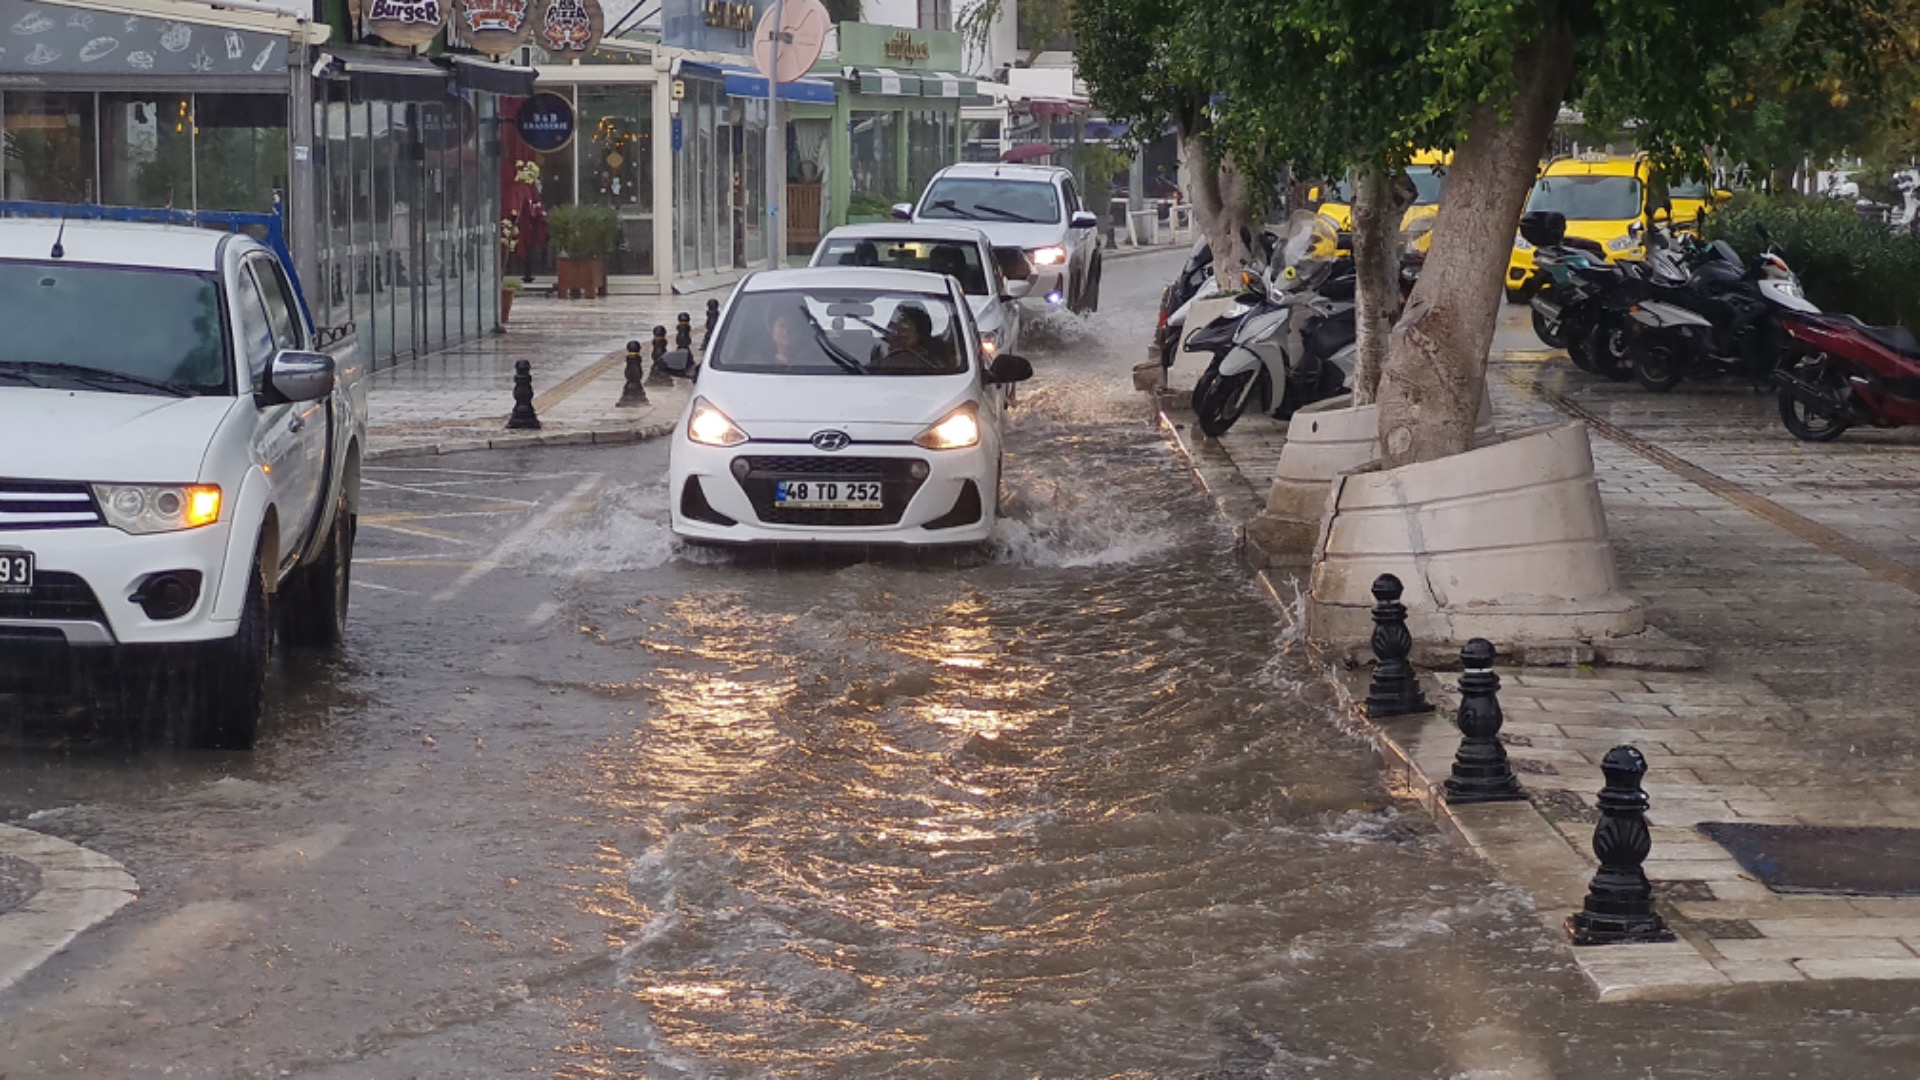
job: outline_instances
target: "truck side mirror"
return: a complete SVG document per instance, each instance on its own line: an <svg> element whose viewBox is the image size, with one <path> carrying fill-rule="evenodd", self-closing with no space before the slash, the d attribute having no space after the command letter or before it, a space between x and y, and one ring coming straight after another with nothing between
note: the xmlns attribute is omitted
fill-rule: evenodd
<svg viewBox="0 0 1920 1080"><path fill-rule="evenodd" d="M334 359L326 354L296 350L280 350L273 358L267 370L263 386L257 397L261 406L268 406L317 400L331 393L335 384Z"/></svg>

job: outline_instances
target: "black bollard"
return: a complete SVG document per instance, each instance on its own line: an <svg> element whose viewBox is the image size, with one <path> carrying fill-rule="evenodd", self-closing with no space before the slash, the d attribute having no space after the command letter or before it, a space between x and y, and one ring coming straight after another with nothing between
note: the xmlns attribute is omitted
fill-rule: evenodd
<svg viewBox="0 0 1920 1080"><path fill-rule="evenodd" d="M626 346L625 380L622 393L615 407L634 407L650 403L644 385L645 374L639 340L630 340Z"/></svg>
<svg viewBox="0 0 1920 1080"><path fill-rule="evenodd" d="M669 386L672 382L672 375L664 366L663 361L668 351L667 328L662 325L656 325L652 330L651 349L652 364L647 380L650 384L657 386Z"/></svg>
<svg viewBox="0 0 1920 1080"><path fill-rule="evenodd" d="M701 342L701 352L705 352L717 327L720 313L720 302L716 299L709 299L706 304L705 321Z"/></svg>
<svg viewBox="0 0 1920 1080"><path fill-rule="evenodd" d="M1606 753L1601 766L1606 782L1597 800L1602 819L1596 824L1592 846L1600 864L1590 884L1582 911L1570 916L1565 924L1574 945L1636 944L1674 941L1675 935L1654 910L1653 891L1642 865L1651 851L1651 836L1644 817L1650 802L1641 784L1648 767L1642 754L1633 746L1617 746Z"/></svg>
<svg viewBox="0 0 1920 1080"><path fill-rule="evenodd" d="M1451 775L1444 783L1444 800L1451 805L1521 800L1524 796L1498 736L1503 720L1497 694L1501 680L1491 669L1496 651L1488 640L1474 637L1462 650L1461 704L1457 720L1463 736L1452 766Z"/></svg>
<svg viewBox="0 0 1920 1080"><path fill-rule="evenodd" d="M523 359L515 362L514 371L513 395L515 403L506 426L510 430L538 429L542 426L535 412L534 405L530 361Z"/></svg>
<svg viewBox="0 0 1920 1080"><path fill-rule="evenodd" d="M1417 675L1408 660L1413 643L1406 621L1406 608L1399 602L1403 592L1402 582L1393 574L1381 574L1371 588L1377 602L1371 614L1376 625L1370 642L1377 661L1365 705L1366 715L1372 719L1431 713L1434 708L1421 691Z"/></svg>
<svg viewBox="0 0 1920 1080"><path fill-rule="evenodd" d="M690 316L687 312L682 312L677 315L675 333L674 348L691 351L692 347L692 330Z"/></svg>

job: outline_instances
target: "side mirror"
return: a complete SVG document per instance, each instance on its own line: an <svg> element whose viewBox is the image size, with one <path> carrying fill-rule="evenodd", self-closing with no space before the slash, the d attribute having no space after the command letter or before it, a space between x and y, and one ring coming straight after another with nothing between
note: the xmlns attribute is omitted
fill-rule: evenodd
<svg viewBox="0 0 1920 1080"><path fill-rule="evenodd" d="M697 365L694 360L691 350L677 349L664 353L660 360L660 366L673 376L692 380L697 374Z"/></svg>
<svg viewBox="0 0 1920 1080"><path fill-rule="evenodd" d="M1002 354L994 357L986 366L983 381L991 385L1011 384L1029 380L1033 374L1031 364L1023 358L1012 354Z"/></svg>
<svg viewBox="0 0 1920 1080"><path fill-rule="evenodd" d="M1098 224L1096 216L1090 212L1082 210L1072 214L1069 224L1072 229L1089 229L1096 228Z"/></svg>
<svg viewBox="0 0 1920 1080"><path fill-rule="evenodd" d="M1628 227L1627 233L1629 237L1637 242L1646 231L1641 222L1636 220L1630 223Z"/></svg>
<svg viewBox="0 0 1920 1080"><path fill-rule="evenodd" d="M1018 281L1023 282L1029 281L1032 275L1032 264L1024 250L1016 247L998 247L993 250L1002 274L1010 282Z"/></svg>
<svg viewBox="0 0 1920 1080"><path fill-rule="evenodd" d="M906 221L911 220L913 211L913 203L898 203L891 206L891 215L894 219Z"/></svg>
<svg viewBox="0 0 1920 1080"><path fill-rule="evenodd" d="M325 354L295 350L282 350L275 355L269 366L259 398L261 405L274 405L317 400L331 393L335 383L334 360Z"/></svg>
<svg viewBox="0 0 1920 1080"><path fill-rule="evenodd" d="M1010 302L1025 298L1032 292L1032 280L1023 279L1021 280L1010 280L1005 283L1006 292L1001 296L1004 301Z"/></svg>

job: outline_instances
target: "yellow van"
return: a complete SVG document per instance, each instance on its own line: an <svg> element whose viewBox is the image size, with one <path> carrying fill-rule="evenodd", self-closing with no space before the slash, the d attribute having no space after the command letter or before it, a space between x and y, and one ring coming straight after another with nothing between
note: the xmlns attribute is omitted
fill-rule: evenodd
<svg viewBox="0 0 1920 1080"><path fill-rule="evenodd" d="M1451 162L1451 153L1428 150L1415 153L1406 170L1417 190L1416 202L1403 214L1402 231L1418 219L1435 216L1445 183L1445 167ZM1326 197L1319 207L1319 212L1330 220L1339 232L1349 232L1352 227L1352 195L1349 185L1344 181L1329 184L1321 193Z"/></svg>
<svg viewBox="0 0 1920 1080"><path fill-rule="evenodd" d="M1670 199L1663 176L1645 154L1624 155L1584 154L1550 161L1542 171L1525 206L1526 211L1558 211L1566 217L1567 235L1600 243L1609 261L1645 259L1644 233L1672 218ZM1509 300L1524 301L1534 285L1535 265L1532 245L1516 234L1506 281ZM1643 234L1633 235L1629 226L1639 223Z"/></svg>
<svg viewBox="0 0 1920 1080"><path fill-rule="evenodd" d="M1669 190L1671 222L1670 229L1687 230L1696 228L1703 217L1726 203L1733 196L1730 191L1716 188L1708 181L1688 177L1672 183Z"/></svg>

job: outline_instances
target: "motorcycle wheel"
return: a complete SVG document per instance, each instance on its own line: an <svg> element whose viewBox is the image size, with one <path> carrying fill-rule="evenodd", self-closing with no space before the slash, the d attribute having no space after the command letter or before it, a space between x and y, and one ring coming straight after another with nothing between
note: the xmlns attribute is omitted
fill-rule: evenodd
<svg viewBox="0 0 1920 1080"><path fill-rule="evenodd" d="M1558 332L1553 327L1539 311L1535 310L1531 312L1533 330L1541 342L1550 348L1566 348L1565 338Z"/></svg>
<svg viewBox="0 0 1920 1080"><path fill-rule="evenodd" d="M1622 326L1610 325L1604 321L1597 324L1591 332L1588 347L1588 360L1591 371L1613 381L1623 382L1635 376L1635 368L1629 359L1629 348L1625 330Z"/></svg>
<svg viewBox="0 0 1920 1080"><path fill-rule="evenodd" d="M1571 361L1580 370L1593 374L1601 374L1600 369L1595 365L1590 344L1591 331L1582 331L1578 326L1569 325L1563 318L1562 327L1562 335L1565 339L1565 348Z"/></svg>
<svg viewBox="0 0 1920 1080"><path fill-rule="evenodd" d="M1810 405L1789 389L1783 387L1778 393L1779 411L1783 424L1792 435L1802 441L1820 443L1829 442L1837 438L1852 425L1841 412L1829 412ZM1797 373L1804 377L1811 375L1811 380L1825 389L1837 391L1844 388L1844 382L1828 363L1819 360L1817 369L1802 366Z"/></svg>
<svg viewBox="0 0 1920 1080"><path fill-rule="evenodd" d="M1242 414L1248 401L1260 396L1262 388L1254 384L1256 379L1267 378L1263 368L1228 376L1215 375L1196 384L1193 402L1197 425L1206 436L1218 438L1229 431Z"/></svg>
<svg viewBox="0 0 1920 1080"><path fill-rule="evenodd" d="M1632 368L1632 377L1644 388L1650 391L1663 393L1670 391L1684 379L1686 369L1681 359L1671 347L1663 343L1654 345L1635 354Z"/></svg>

